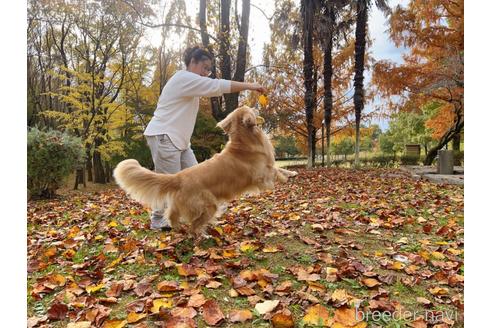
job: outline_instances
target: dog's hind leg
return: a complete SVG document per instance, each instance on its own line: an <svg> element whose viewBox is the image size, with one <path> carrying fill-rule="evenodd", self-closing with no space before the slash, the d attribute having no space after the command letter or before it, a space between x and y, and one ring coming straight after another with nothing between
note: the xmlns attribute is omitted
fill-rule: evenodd
<svg viewBox="0 0 492 328"><path fill-rule="evenodd" d="M180 225L179 217L179 213L177 209L173 206L166 208L166 212L165 215L169 220L172 229L178 229L181 224Z"/></svg>
<svg viewBox="0 0 492 328"><path fill-rule="evenodd" d="M210 204L206 206L205 205L203 212L196 218L192 221L191 226L191 232L197 237L206 235L205 234L205 229L208 223L212 220L214 215L217 211L217 206L214 204Z"/></svg>

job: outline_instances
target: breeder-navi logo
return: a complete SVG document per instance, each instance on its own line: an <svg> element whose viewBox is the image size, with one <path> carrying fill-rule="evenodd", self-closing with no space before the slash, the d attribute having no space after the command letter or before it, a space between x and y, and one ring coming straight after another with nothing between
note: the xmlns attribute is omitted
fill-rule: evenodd
<svg viewBox="0 0 492 328"><path fill-rule="evenodd" d="M432 310L418 311L398 310L393 312L389 311L377 311L379 310L365 312L359 309L359 305L356 305L355 310L356 315L356 319L358 322L367 321L381 321L385 322L398 319L404 318L410 321L416 320L420 318L424 319L427 323L432 324L443 322L447 322L456 321L458 318L458 313L455 311Z"/></svg>

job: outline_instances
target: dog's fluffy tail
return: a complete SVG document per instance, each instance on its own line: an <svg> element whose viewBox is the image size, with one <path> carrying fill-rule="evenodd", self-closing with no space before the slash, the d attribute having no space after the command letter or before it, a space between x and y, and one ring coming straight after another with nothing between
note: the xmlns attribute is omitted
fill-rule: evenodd
<svg viewBox="0 0 492 328"><path fill-rule="evenodd" d="M119 163L114 170L114 177L118 185L124 190L134 199L153 208L162 208L167 194L171 192L179 189L180 185L179 178L175 175L155 173L143 167L135 159L128 159Z"/></svg>

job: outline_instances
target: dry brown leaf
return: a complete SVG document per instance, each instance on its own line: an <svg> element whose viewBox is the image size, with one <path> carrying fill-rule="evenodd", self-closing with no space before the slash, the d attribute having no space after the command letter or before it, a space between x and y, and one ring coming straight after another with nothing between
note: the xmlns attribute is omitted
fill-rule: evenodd
<svg viewBox="0 0 492 328"><path fill-rule="evenodd" d="M208 325L214 326L224 319L225 318L217 302L213 300L207 300L203 305L203 317L205 321Z"/></svg>

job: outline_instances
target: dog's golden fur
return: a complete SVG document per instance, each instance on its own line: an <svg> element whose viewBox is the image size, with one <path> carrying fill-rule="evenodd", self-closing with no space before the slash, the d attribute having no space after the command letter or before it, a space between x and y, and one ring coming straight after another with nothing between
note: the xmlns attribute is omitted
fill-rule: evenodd
<svg viewBox="0 0 492 328"><path fill-rule="evenodd" d="M295 176L296 172L274 168L274 149L265 133L257 126L255 111L251 108L244 106L236 109L217 125L228 134L229 140L222 152L199 164L174 174L165 174L155 173L140 166L136 160L132 159L124 160L118 164L114 171L115 180L133 199L155 208L162 208L166 201L167 209L165 214L173 228L179 227L180 219L191 225L191 232L199 235L218 213L220 204L230 201L245 193L273 189L275 180L286 181L288 176Z"/></svg>

